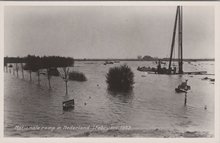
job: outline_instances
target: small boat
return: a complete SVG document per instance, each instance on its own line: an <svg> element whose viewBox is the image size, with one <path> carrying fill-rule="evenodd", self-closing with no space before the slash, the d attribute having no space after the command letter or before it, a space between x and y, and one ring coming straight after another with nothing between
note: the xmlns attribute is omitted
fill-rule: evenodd
<svg viewBox="0 0 220 143"><path fill-rule="evenodd" d="M184 93L188 92L184 89L179 88L175 88L175 91L178 93L184 92Z"/></svg>
<svg viewBox="0 0 220 143"><path fill-rule="evenodd" d="M178 93L184 92L185 93L192 88L188 85L187 84L188 79L187 81L186 79L186 81L181 83L176 89L175 87L175 91Z"/></svg>
<svg viewBox="0 0 220 143"><path fill-rule="evenodd" d="M137 69L138 71L147 72L153 72L157 69L149 67L142 66L144 67L138 67Z"/></svg>
<svg viewBox="0 0 220 143"><path fill-rule="evenodd" d="M115 63L111 61L107 61L103 64L105 65L109 64L113 64Z"/></svg>
<svg viewBox="0 0 220 143"><path fill-rule="evenodd" d="M206 77L204 78L201 79L203 80L208 80L210 78Z"/></svg>
<svg viewBox="0 0 220 143"><path fill-rule="evenodd" d="M66 110L74 108L74 99L70 99L72 100L64 101L63 104L63 110Z"/></svg>

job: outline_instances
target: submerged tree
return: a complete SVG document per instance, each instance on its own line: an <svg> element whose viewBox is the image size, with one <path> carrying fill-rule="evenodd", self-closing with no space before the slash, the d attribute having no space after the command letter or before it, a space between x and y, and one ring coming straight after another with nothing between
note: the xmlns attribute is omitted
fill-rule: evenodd
<svg viewBox="0 0 220 143"><path fill-rule="evenodd" d="M35 56L34 63L34 67L33 71L37 73L38 81L38 85L40 85L40 75L41 63L41 59L38 55L36 58Z"/></svg>
<svg viewBox="0 0 220 143"><path fill-rule="evenodd" d="M67 88L67 86L69 71L68 67L72 66L74 62L73 58L68 57L52 56L47 56L41 57L33 55L28 55L28 56L23 58L15 57L4 57L4 66L7 66L8 63L12 63L9 65L9 68L12 68L13 72L14 75L14 67L12 64L15 64L15 68L17 72L17 77L18 75L18 63L20 63L21 64L22 76L24 79L24 75L23 70L28 70L30 75L30 81L32 81L32 72L36 72L38 77L38 84L40 84L40 70L42 69L46 69L47 73L47 77L48 81L49 89L51 89L51 77L54 76L59 76L59 72L58 72L57 68L63 68L65 74L64 75L66 86ZM23 63L25 63L24 67L23 64ZM67 89L66 90L67 92Z"/></svg>
<svg viewBox="0 0 220 143"><path fill-rule="evenodd" d="M18 76L19 66L19 62L21 64L22 76L24 79L23 71L23 67L22 63L24 63L24 58L16 57L6 57L8 56L4 57L4 64L6 68L6 73L8 71L8 67L10 68L9 72L10 71L11 74L11 69L13 70L13 74L15 74L15 70L14 72L15 69L17 73L17 78ZM9 63L9 66L8 65Z"/></svg>
<svg viewBox="0 0 220 143"><path fill-rule="evenodd" d="M29 72L30 78L29 79L31 83L32 79L32 72L34 68L34 60L35 56L27 55L29 56L25 57L25 63L26 63L24 67L24 70L28 70Z"/></svg>
<svg viewBox="0 0 220 143"><path fill-rule="evenodd" d="M15 69L14 64L12 67L13 75L15 75Z"/></svg>
<svg viewBox="0 0 220 143"><path fill-rule="evenodd" d="M69 76L69 68L67 67L63 67L64 74L64 78L66 89L66 96L68 93L68 87L67 83L68 83L69 78L68 74Z"/></svg>
<svg viewBox="0 0 220 143"><path fill-rule="evenodd" d="M24 69L23 62L20 63L21 67L22 77L23 80L24 78Z"/></svg>
<svg viewBox="0 0 220 143"><path fill-rule="evenodd" d="M38 74L41 67L41 60L39 56L36 57L35 55L27 55L29 56L25 57L24 61L25 63L24 70L28 70L30 75L30 81L32 81L32 72L37 72ZM38 76L38 84L40 84L39 81L40 83L40 78L39 76L41 75L37 74Z"/></svg>
<svg viewBox="0 0 220 143"><path fill-rule="evenodd" d="M42 58L42 63L44 64L42 64L45 69L46 67L47 73L47 75L49 87L51 90L51 84L50 82L52 74L52 70L55 69L59 68L63 68L64 74L64 79L66 80L64 80L66 84L66 92L67 90L68 74L69 70L68 69L67 71L68 67L72 66L74 62L73 58L60 57L56 56L51 56L47 57L45 56L43 57Z"/></svg>
<svg viewBox="0 0 220 143"><path fill-rule="evenodd" d="M42 59L42 68L45 68L47 73L48 85L49 89L51 89L51 73L50 69L53 67L53 63L56 62L56 61L49 57L43 56L45 57L40 58Z"/></svg>
<svg viewBox="0 0 220 143"><path fill-rule="evenodd" d="M15 63L15 68L17 75L18 78L18 69L19 71L18 63Z"/></svg>
<svg viewBox="0 0 220 143"><path fill-rule="evenodd" d="M61 72L60 70L60 75L64 81L65 82L66 92L66 96L68 93L68 88L69 74L69 67L63 67Z"/></svg>

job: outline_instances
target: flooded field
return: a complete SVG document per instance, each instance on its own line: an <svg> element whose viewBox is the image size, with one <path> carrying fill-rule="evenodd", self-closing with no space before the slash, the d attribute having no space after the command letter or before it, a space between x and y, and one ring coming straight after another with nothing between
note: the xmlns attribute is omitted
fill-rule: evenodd
<svg viewBox="0 0 220 143"><path fill-rule="evenodd" d="M48 90L48 83L46 75L41 75L41 86L37 85L37 77L35 73L32 73L33 81L29 83L29 73L25 71L25 79L23 80L20 72L18 78L11 73L5 73L4 78L4 132L5 136L31 137L36 136L46 136L50 137L57 136L65 137L84 136L119 136L124 134L123 131L119 133L120 129L116 129L114 133L107 129L108 132L104 132L101 128L110 127L123 127L128 129L124 132L130 132L133 136L147 136L144 134L149 134L151 130L156 131L163 131L170 134L178 132L182 133L191 132L206 132L213 136L214 132L214 88L215 84L208 80L201 80L205 77L214 78L214 75L165 75L149 74L142 72L136 70L138 66L155 66L153 62L127 61L104 66L104 61L76 61L73 70L83 72L86 76L88 80L84 82L68 81L68 88L69 94L65 96L65 83L61 77L52 77L51 82L52 90ZM130 67L134 73L134 78L135 84L132 92L128 93L111 93L107 90L106 79L105 75L110 67L117 66L125 63ZM206 71L210 74L214 74L214 62L192 62L190 63L184 62L184 71ZM184 80L188 78L188 84L192 87L188 94L187 106L184 106L184 93L176 93L174 89ZM75 108L70 111L63 111L62 106L63 101L75 98ZM43 130L33 129L33 127L50 127ZM98 129L94 131L86 127L91 127ZM157 134L152 134L151 137L157 137ZM72 129L77 126L79 129ZM144 132L134 132L138 130Z"/></svg>

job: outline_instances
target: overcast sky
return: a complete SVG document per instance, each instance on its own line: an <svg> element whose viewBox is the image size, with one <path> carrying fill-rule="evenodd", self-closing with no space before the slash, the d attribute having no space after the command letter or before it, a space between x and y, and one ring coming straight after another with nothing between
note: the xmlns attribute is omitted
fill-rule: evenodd
<svg viewBox="0 0 220 143"><path fill-rule="evenodd" d="M26 7L19 7L11 6L9 7L5 7L5 56L26 56L27 54L44 55L53 55L68 56L76 58L135 58L139 55L150 55L154 57L168 57L170 50L176 7L154 7L150 6L134 7L108 7L88 6L50 7L46 6ZM183 7L183 44L184 58L214 58L214 7L208 7L202 6L196 7L190 6L192 7Z"/></svg>

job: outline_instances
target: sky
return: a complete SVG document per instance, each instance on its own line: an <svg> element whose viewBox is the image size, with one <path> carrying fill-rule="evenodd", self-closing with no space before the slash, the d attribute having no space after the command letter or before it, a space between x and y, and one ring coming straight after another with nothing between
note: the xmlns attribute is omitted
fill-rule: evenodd
<svg viewBox="0 0 220 143"><path fill-rule="evenodd" d="M175 6L116 6L7 6L4 12L4 52L5 56L25 56L29 54L42 56L47 55L69 56L75 58L136 58L140 56L148 55L161 58L169 57L173 31L176 10ZM214 7L210 6L183 6L183 58L214 58ZM175 52L177 55L177 45L175 45Z"/></svg>

